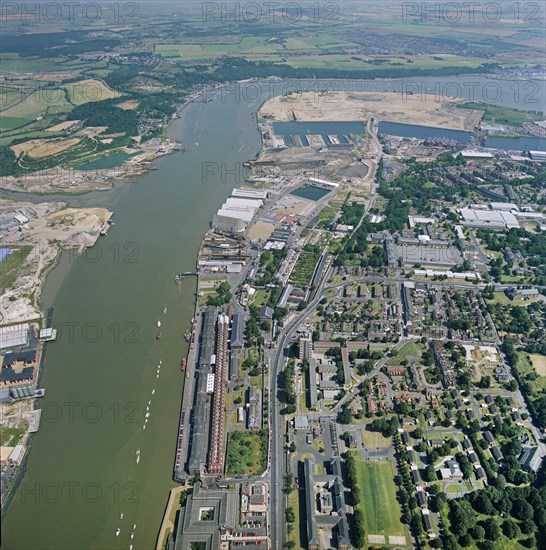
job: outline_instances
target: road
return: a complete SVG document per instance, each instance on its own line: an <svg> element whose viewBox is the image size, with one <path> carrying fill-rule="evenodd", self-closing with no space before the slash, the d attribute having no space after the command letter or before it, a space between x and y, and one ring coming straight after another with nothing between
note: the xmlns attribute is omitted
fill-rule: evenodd
<svg viewBox="0 0 546 550"><path fill-rule="evenodd" d="M271 453L270 457L271 491L271 544L273 549L281 549L284 544L284 502L282 489L283 485L283 454L284 446L282 426L283 420L280 412L281 408L277 398L278 389L277 382L278 376L284 366L284 351L289 343L292 336L296 331L312 314L318 306L325 290L327 281L332 277L334 269L328 266L324 271L321 281L316 290L315 296L306 309L284 329L280 337L270 373L270 396L272 403L271 426ZM365 209L366 215L372 207L375 201L375 172L377 167L376 163L372 162L367 176L370 180L370 197ZM374 157L380 155L381 147L376 136L370 128L368 128L372 140L372 146L376 148ZM356 232L364 220L365 216L363 216L354 231Z"/></svg>
<svg viewBox="0 0 546 550"><path fill-rule="evenodd" d="M281 406L277 398L278 390L277 382L279 373L284 369L285 349L288 345L292 336L297 330L315 310L319 305L326 282L331 276L333 270L330 266L325 271L321 282L317 290L316 296L306 309L285 328L280 336L272 367L270 371L270 393L272 405L271 426L271 518L270 522L271 530L271 544L273 549L281 549L284 544L284 501L282 489L283 485L283 453L284 449L283 430L283 419L280 412Z"/></svg>

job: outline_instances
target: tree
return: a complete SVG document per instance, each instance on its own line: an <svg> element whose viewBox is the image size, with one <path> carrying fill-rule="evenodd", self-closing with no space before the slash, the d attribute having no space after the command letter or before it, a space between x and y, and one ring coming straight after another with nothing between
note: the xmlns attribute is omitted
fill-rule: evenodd
<svg viewBox="0 0 546 550"><path fill-rule="evenodd" d="M520 530L517 524L512 519L508 519L502 524L502 529L506 537L511 540L515 540L520 534Z"/></svg>
<svg viewBox="0 0 546 550"><path fill-rule="evenodd" d="M365 546L366 540L364 524L364 516L362 511L359 507L354 510L354 518L356 530L355 537L356 547L361 548Z"/></svg>
<svg viewBox="0 0 546 550"><path fill-rule="evenodd" d="M289 523L294 523L296 518L295 513L292 507L287 507L286 510L286 521Z"/></svg>
<svg viewBox="0 0 546 550"><path fill-rule="evenodd" d="M524 521L525 520L529 520L533 518L533 508L529 503L522 499L518 499L513 502L511 511L511 515L517 519Z"/></svg>
<svg viewBox="0 0 546 550"><path fill-rule="evenodd" d="M353 418L348 403L345 403L342 408L342 410L339 416L339 422L342 424L348 424L352 423Z"/></svg>
<svg viewBox="0 0 546 550"><path fill-rule="evenodd" d="M495 541L499 539L501 535L501 531L498 523L496 519L491 517L480 522L484 529L488 540Z"/></svg>
<svg viewBox="0 0 546 550"><path fill-rule="evenodd" d="M486 532L484 528L479 525L477 525L472 528L471 527L470 533L472 537L476 540L481 540L485 539Z"/></svg>
<svg viewBox="0 0 546 550"><path fill-rule="evenodd" d="M424 472L424 477L425 475L426 480L430 482L435 481L438 479L436 472L433 466L431 465L427 465Z"/></svg>
<svg viewBox="0 0 546 550"><path fill-rule="evenodd" d="M423 432L422 428L418 427L413 431L413 437L416 439L422 439L423 437Z"/></svg>

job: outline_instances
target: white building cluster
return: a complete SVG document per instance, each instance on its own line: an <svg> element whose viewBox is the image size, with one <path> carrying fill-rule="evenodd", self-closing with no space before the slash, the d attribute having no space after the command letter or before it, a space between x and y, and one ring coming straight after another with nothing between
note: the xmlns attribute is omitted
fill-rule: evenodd
<svg viewBox="0 0 546 550"><path fill-rule="evenodd" d="M259 190L238 188L240 189L234 189L231 195L213 217L212 226L222 232L232 234L244 233L244 232L267 197L268 193L266 190Z"/></svg>

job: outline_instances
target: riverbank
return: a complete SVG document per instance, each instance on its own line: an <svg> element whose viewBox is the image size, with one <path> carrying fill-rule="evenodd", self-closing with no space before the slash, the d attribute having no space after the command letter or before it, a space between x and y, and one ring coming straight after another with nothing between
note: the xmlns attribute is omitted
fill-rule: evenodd
<svg viewBox="0 0 546 550"><path fill-rule="evenodd" d="M12 252L7 257L2 276L3 293L0 297L0 311L2 324L25 321L42 316L38 306L44 279L51 268L55 265L61 250L69 248L80 253L86 248L94 246L100 235L101 230L111 218L112 212L103 208L67 208L65 203L57 202L46 202L37 204L25 203L2 200L0 204L0 216L11 221L3 225L2 238L2 246Z"/></svg>

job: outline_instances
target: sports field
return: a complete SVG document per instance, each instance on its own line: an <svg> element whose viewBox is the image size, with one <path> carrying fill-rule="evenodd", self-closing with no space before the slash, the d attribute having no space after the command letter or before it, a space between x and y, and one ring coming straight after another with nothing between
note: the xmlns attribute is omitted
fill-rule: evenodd
<svg viewBox="0 0 546 550"><path fill-rule="evenodd" d="M391 461L363 461L358 464L358 483L362 509L364 513L366 524L366 534L382 534L400 536L407 535L400 519L401 515L400 506L396 499L396 487L393 480L394 470Z"/></svg>

